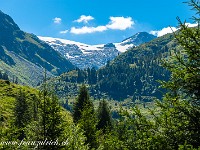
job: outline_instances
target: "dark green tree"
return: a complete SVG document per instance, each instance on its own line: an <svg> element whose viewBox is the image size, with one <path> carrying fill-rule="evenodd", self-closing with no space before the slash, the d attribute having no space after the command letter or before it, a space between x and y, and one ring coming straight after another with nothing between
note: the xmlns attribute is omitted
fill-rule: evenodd
<svg viewBox="0 0 200 150"><path fill-rule="evenodd" d="M87 105L89 106L87 107L92 106L93 106L92 102L90 100L88 91L85 85L84 84L80 87L79 94L75 103L74 102L73 111L73 119L76 124L81 117L81 112L82 112L84 107Z"/></svg>
<svg viewBox="0 0 200 150"><path fill-rule="evenodd" d="M9 80L8 74L5 72L2 74L2 79L5 80Z"/></svg>
<svg viewBox="0 0 200 150"><path fill-rule="evenodd" d="M61 107L59 104L57 96L49 89L48 88L46 82L46 73L45 71L44 83L42 87L42 89L39 94L40 104L39 102L40 114L40 118L38 122L37 124L36 122L36 128L38 128L38 134L36 139L45 141L45 140L57 142L57 138L58 139L62 136L64 129L63 125L64 125L63 117L62 116L61 111ZM43 145L39 148L45 149L52 150L60 149L60 145L57 144L59 143L53 143L55 144L47 145ZM36 104L33 105L37 105L37 102Z"/></svg>
<svg viewBox="0 0 200 150"><path fill-rule="evenodd" d="M2 74L0 70L0 79L2 79Z"/></svg>
<svg viewBox="0 0 200 150"><path fill-rule="evenodd" d="M188 3L196 13L196 14L193 18L196 23L197 21L197 27L190 28L184 21L184 23L178 18L180 30L174 33L176 40L180 47L174 51L171 56L163 65L171 72L171 79L167 82L162 82L163 86L169 90L163 99L164 103L159 103L162 109L161 122L162 127L164 130L165 137L167 145L171 145L171 149L178 149L181 145L185 145L192 146L196 148L200 147L200 67L200 35L199 20L200 8L199 1L191 0Z"/></svg>
<svg viewBox="0 0 200 150"><path fill-rule="evenodd" d="M97 73L95 68L93 66L90 72L90 84L96 84L97 80Z"/></svg>
<svg viewBox="0 0 200 150"><path fill-rule="evenodd" d="M83 131L84 132L83 134L86 138L86 140L85 144L89 144L90 149L91 148L95 148L97 147L96 136L96 125L97 121L96 116L94 111L94 107L92 102L90 99L88 91L85 85L82 85L80 88L79 94L77 99L75 103L74 102L73 113L73 119L76 124L78 124Z"/></svg>
<svg viewBox="0 0 200 150"><path fill-rule="evenodd" d="M88 66L87 71L87 76L88 84L91 84L91 70Z"/></svg>
<svg viewBox="0 0 200 150"><path fill-rule="evenodd" d="M77 83L83 83L84 81L84 72L82 70L78 69L77 70L78 74L77 79Z"/></svg>
<svg viewBox="0 0 200 150"><path fill-rule="evenodd" d="M83 131L83 134L86 138L85 144L88 144L90 148L90 149L94 148L96 149L98 145L97 144L97 139L96 135L97 127L96 129L97 121L96 116L94 112L94 108L93 105L89 104L86 104L81 112L81 117L79 121L78 119L78 124Z"/></svg>
<svg viewBox="0 0 200 150"><path fill-rule="evenodd" d="M61 112L61 107L59 104L58 99L53 93L49 92L46 93L48 94L44 97L44 92L44 91L40 93L40 95L41 103L39 104L40 112L39 112L41 117L39 119L38 124L36 121L36 128L38 128L38 134L36 139L39 140L45 140L57 142L62 135L64 130L63 124L64 126L64 121ZM57 144L59 143L53 143L55 144L48 145L44 145L41 147L40 148L51 150L61 149L59 148L61 147ZM33 111L36 113L37 113L37 109ZM42 98L46 98L44 99Z"/></svg>
<svg viewBox="0 0 200 150"><path fill-rule="evenodd" d="M40 102L36 95L32 95L32 104L33 108L32 106L33 119L34 121L38 121L39 117L39 104Z"/></svg>
<svg viewBox="0 0 200 150"><path fill-rule="evenodd" d="M20 90L16 98L15 106L14 109L15 119L14 123L17 128L18 128L19 132L19 134L18 139L21 140L25 138L26 136L24 130L24 129L29 121L30 121L31 118L29 112L29 108L26 97L26 93L24 91Z"/></svg>
<svg viewBox="0 0 200 150"><path fill-rule="evenodd" d="M98 122L97 127L98 129L102 129L104 133L105 131L107 131L105 130L111 128L112 124L111 115L107 102L104 100L102 101L101 102L100 100L98 109L97 114Z"/></svg>

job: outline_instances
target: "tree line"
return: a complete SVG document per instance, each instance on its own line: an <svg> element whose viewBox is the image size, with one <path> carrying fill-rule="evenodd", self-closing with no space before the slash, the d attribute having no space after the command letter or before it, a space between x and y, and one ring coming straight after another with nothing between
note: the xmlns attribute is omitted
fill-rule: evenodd
<svg viewBox="0 0 200 150"><path fill-rule="evenodd" d="M200 67L200 31L199 22L200 6L198 1L191 0L187 3L196 11L196 15L192 18L198 23L198 27L190 28L178 18L179 26L179 32L174 33L175 40L181 48L173 51L170 56L165 59L162 64L171 74L168 81L161 81L162 88L167 89L167 93L160 100L155 101L159 111L150 110L151 116L145 116L137 106L133 107L132 111L120 110L120 118L116 120L111 119L108 105L106 101L100 101L98 109L95 110L85 85L81 86L78 96L74 103L71 122L66 117L59 104L58 99L53 93L47 90L47 86L45 83L38 95L28 95L21 89L16 98L14 109L15 119L10 122L10 126L1 132L1 139L13 140L17 139L20 140L24 139L29 140L43 140L48 139L54 141L67 139L67 145L45 145L37 149L77 149L120 150L144 150L148 149L157 150L195 150L200 149ZM28 149L28 145L21 148ZM12 149L9 147L2 147L5 149Z"/></svg>

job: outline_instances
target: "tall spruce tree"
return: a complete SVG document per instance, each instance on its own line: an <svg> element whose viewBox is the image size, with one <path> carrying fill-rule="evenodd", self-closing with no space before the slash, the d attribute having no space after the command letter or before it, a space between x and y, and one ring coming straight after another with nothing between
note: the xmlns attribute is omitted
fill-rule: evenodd
<svg viewBox="0 0 200 150"><path fill-rule="evenodd" d="M81 117L78 121L78 124L83 131L83 134L86 138L85 144L87 145L88 144L90 148L90 149L95 148L97 148L97 139L96 134L97 128L96 130L97 121L96 116L95 114L93 105L87 104L86 104L81 112Z"/></svg>
<svg viewBox="0 0 200 150"><path fill-rule="evenodd" d="M26 99L26 95L25 92L20 89L20 90L16 98L15 105L14 109L15 119L14 123L17 128L18 128L19 134L18 139L21 140L25 138L26 136L24 131L24 127L25 128L27 124L30 120L31 117L30 117L28 104Z"/></svg>
<svg viewBox="0 0 200 150"><path fill-rule="evenodd" d="M106 130L106 128L110 128L112 125L111 114L107 103L104 99L103 101L101 101L100 100L98 109L97 113L97 117L98 121L97 127L98 129L102 129L104 133Z"/></svg>
<svg viewBox="0 0 200 150"><path fill-rule="evenodd" d="M3 76L0 70L0 78L1 80Z"/></svg>
<svg viewBox="0 0 200 150"><path fill-rule="evenodd" d="M82 85L80 89L79 94L77 100L74 105L73 112L73 119L76 124L78 124L83 131L83 134L86 138L86 142L85 143L86 145L89 144L89 146L92 150L92 148L97 148L96 131L96 122L97 124L96 116L94 111L94 107L92 102L90 99L88 91L85 85Z"/></svg>
<svg viewBox="0 0 200 150"><path fill-rule="evenodd" d="M63 125L63 118L61 112L61 108L59 104L58 99L54 93L49 91L47 88L46 81L46 72L45 74L44 83L42 89L39 94L40 102L40 112L41 116L39 122L40 129L38 135L37 139L40 140L56 141L56 140L60 138L63 133L64 130ZM56 143L49 145L44 145L40 148L50 150L55 150L60 149L60 145L59 145Z"/></svg>
<svg viewBox="0 0 200 150"><path fill-rule="evenodd" d="M174 33L176 41L181 46L171 54L172 55L164 65L167 69L171 71L171 79L167 82L163 82L163 86L170 91L165 95L164 99L164 103L159 103L163 115L161 115L162 127L164 131L166 142L169 147L170 144L173 149L179 149L181 145L189 145L196 148L200 147L200 67L200 28L199 24L200 18L200 5L199 1L194 0L190 0L188 3L196 13L196 14L193 18L197 25L196 27L190 28L184 21L184 23L178 18L180 28L179 31Z"/></svg>
<svg viewBox="0 0 200 150"><path fill-rule="evenodd" d="M86 105L89 107L91 106L92 107L93 105L89 98L89 94L87 89L85 85L84 84L80 87L79 94L75 103L74 102L73 111L73 119L76 124L81 117L81 113Z"/></svg>

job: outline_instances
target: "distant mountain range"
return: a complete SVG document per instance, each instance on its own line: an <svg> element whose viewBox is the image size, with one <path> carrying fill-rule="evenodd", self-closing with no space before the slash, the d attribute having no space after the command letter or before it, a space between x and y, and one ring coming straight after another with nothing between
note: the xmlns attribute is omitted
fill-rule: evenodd
<svg viewBox="0 0 200 150"><path fill-rule="evenodd" d="M42 41L36 36L22 31L9 15L7 15L0 11L0 68L3 72L7 72L10 78L17 77L19 83L21 83L34 86L42 80L44 73L44 71L46 68L48 76L58 75L76 67L72 63L67 60L59 53L49 46L49 45Z"/></svg>
<svg viewBox="0 0 200 150"><path fill-rule="evenodd" d="M82 69L87 68L93 68L91 67L99 68L105 65L106 65L107 62L112 60L121 53L122 53L133 47L137 46L146 42L153 40L153 39L157 37L146 32L140 32L126 39L119 43L111 43L95 45L90 45L82 43L63 39L48 37L44 37L38 36L39 38L47 43L53 48L57 51L61 53L62 55L73 63L73 65L77 66L77 67Z"/></svg>

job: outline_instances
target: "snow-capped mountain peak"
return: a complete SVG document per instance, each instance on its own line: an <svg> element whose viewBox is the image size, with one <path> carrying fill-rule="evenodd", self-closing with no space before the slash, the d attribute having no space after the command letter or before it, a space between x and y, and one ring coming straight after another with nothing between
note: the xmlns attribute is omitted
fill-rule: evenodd
<svg viewBox="0 0 200 150"><path fill-rule="evenodd" d="M82 43L69 40L59 38L47 37L38 36L38 38L44 41L50 45L50 46L54 47L55 45L60 46L74 45L78 46L78 47L83 53L87 53L87 51L94 50L102 50L102 49L104 45L105 44L94 45L90 45Z"/></svg>
<svg viewBox="0 0 200 150"><path fill-rule="evenodd" d="M108 60L112 60L121 53L125 52L128 49L132 47L137 46L154 38L155 36L149 34L145 32L140 32L126 39L119 43L111 43L105 44L91 45L73 41L58 38L46 37L38 36L38 38L49 44L49 45L57 51L61 53L62 55L68 59L76 66L83 69L89 67L93 67L98 68L106 64Z"/></svg>

